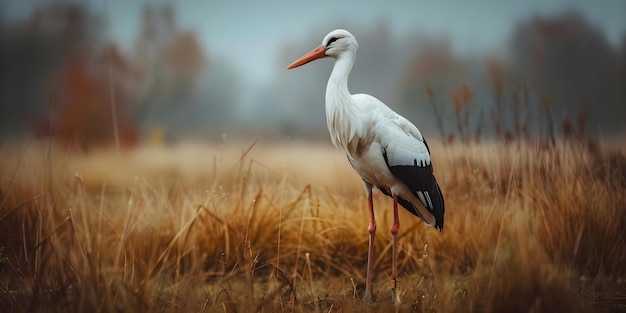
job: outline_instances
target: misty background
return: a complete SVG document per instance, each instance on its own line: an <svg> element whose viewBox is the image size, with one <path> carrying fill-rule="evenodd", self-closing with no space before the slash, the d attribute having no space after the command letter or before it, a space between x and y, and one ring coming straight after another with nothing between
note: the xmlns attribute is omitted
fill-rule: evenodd
<svg viewBox="0 0 626 313"><path fill-rule="evenodd" d="M626 126L626 1L549 1L499 1L434 3L401 1L394 2L330 1L306 3L282 1L262 2L154 1L5 1L0 16L0 139L48 135L81 148L117 143L130 146L145 142L173 142L187 138L214 141L226 136L244 137L328 139L324 109L325 86L334 62L328 58L287 72L284 67L321 43L322 38L333 29L344 28L355 34L360 46L348 86L352 93L370 93L415 123L426 135L448 139L538 137L562 137L571 133L607 136L623 136Z"/></svg>

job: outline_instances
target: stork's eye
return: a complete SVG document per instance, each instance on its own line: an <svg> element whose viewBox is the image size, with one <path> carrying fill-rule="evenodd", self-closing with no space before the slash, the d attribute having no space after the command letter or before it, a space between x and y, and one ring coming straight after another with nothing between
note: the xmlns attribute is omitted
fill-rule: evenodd
<svg viewBox="0 0 626 313"><path fill-rule="evenodd" d="M330 38L327 44L327 47L332 43L338 40L340 38L336 37L331 37L333 38Z"/></svg>

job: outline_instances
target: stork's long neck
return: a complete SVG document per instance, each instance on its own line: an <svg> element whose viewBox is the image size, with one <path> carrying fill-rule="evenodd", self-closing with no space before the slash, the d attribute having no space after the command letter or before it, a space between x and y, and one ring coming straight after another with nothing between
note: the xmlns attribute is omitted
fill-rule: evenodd
<svg viewBox="0 0 626 313"><path fill-rule="evenodd" d="M350 97L350 94L348 88L348 78L352 68L354 61L354 54L348 52L343 55L336 60L334 67L331 74L327 85L326 96L326 101L327 109L329 104L329 100L333 100L338 97L344 98L346 99Z"/></svg>
<svg viewBox="0 0 626 313"><path fill-rule="evenodd" d="M328 82L326 92L326 112L327 122L332 141L335 146L341 150L347 151L347 146L354 136L356 129L353 120L354 112L355 108L352 103L352 97L348 89L348 78L354 63L356 51L348 50L338 57L336 61Z"/></svg>

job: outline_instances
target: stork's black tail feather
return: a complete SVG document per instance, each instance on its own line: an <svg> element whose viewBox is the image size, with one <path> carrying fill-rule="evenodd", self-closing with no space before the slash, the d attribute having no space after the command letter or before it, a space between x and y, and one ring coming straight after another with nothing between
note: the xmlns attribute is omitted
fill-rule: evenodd
<svg viewBox="0 0 626 313"><path fill-rule="evenodd" d="M443 196L440 188L436 180L433 175L434 188L433 189L433 196L431 197L433 204L433 209L427 207L431 212L434 216L436 221L435 227L441 232L443 232L444 225L444 221L445 205Z"/></svg>

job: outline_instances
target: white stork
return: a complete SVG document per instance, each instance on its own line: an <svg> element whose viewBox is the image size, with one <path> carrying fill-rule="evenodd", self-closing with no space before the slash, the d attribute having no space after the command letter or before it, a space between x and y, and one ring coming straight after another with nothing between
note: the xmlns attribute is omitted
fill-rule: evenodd
<svg viewBox="0 0 626 313"><path fill-rule="evenodd" d="M321 58L330 57L336 60L327 85L325 102L327 123L332 142L340 150L346 154L350 163L362 179L368 199L370 221L368 227L369 239L368 261L364 299L372 302L372 273L376 224L372 196L372 188L377 187L386 195L393 198L393 209L394 221L391 227L392 242L392 302L399 303L396 287L397 269L397 235L399 230L398 203L411 213L420 218L427 224L443 231L445 209L443 196L434 175L428 146L419 130L409 121L395 112L375 97L365 94L350 94L348 87L348 78L355 60L358 44L354 36L346 30L338 29L331 32L323 39L322 44L289 65L287 69L295 68Z"/></svg>

